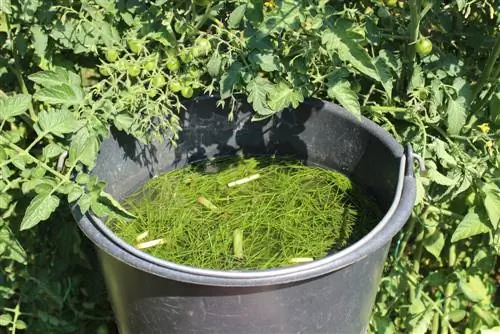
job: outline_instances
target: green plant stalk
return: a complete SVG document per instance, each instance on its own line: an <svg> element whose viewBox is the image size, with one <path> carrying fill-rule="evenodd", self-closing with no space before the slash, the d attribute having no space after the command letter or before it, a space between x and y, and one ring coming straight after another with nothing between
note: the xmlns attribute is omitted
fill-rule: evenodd
<svg viewBox="0 0 500 334"><path fill-rule="evenodd" d="M443 312L443 316L441 322L442 334L448 334L448 327L451 326L449 322L449 308L450 304L451 296L453 292L453 287L451 283L447 283L444 294ZM453 268L456 263L456 248L455 244L451 244L448 250L448 267Z"/></svg>
<svg viewBox="0 0 500 334"><path fill-rule="evenodd" d="M8 14L4 13L5 18L7 27L7 37L11 42L11 49L12 55L14 59L14 66L10 66L15 75L19 85L23 94L30 95L24 80L22 76L22 70L19 65L19 59L16 52L15 45L12 34L11 33L11 29L10 18ZM38 118L36 113L31 102L30 103L28 108L30 115L32 122L36 122Z"/></svg>
<svg viewBox="0 0 500 334"><path fill-rule="evenodd" d="M421 228L415 239L416 248L415 253L413 264L413 273L417 275L417 277L418 277L420 270L420 262L423 252L423 244L422 240L424 239L425 233L425 229ZM416 291L415 286L410 286L410 292L409 290L410 298L410 303L413 303L415 299L416 295Z"/></svg>
<svg viewBox="0 0 500 334"><path fill-rule="evenodd" d="M493 52L489 56L484 69L478 82L473 95L473 101L475 101L483 89L486 84L488 84L491 75L495 65L497 64L497 60L500 56L500 33L498 35L493 48ZM497 80L497 77L493 77L493 80ZM497 72L499 71L494 71Z"/></svg>
<svg viewBox="0 0 500 334"><path fill-rule="evenodd" d="M391 106L367 106L362 108L368 111L384 113L387 112L407 112L408 109L407 108Z"/></svg>
<svg viewBox="0 0 500 334"><path fill-rule="evenodd" d="M398 255L397 253L396 261L400 260L404 254L404 250L405 250L409 240L413 233L415 228L417 219L413 217L412 216L409 223L403 239L401 243L400 244L400 249Z"/></svg>
<svg viewBox="0 0 500 334"><path fill-rule="evenodd" d="M420 0L410 0L408 2L410 10L410 37L408 55L408 74L407 78L411 78L414 70L415 65L416 51L416 43L419 37L419 33L421 16L420 11L421 5Z"/></svg>
<svg viewBox="0 0 500 334"><path fill-rule="evenodd" d="M18 320L20 315L21 315L20 308L20 300L19 300L14 309L14 315L11 328L11 334L15 334L16 332L16 324Z"/></svg>
<svg viewBox="0 0 500 334"><path fill-rule="evenodd" d="M0 141L6 143L9 147L17 152L22 155L28 157L31 161L45 169L48 172L52 174L60 179L65 181L67 182L71 182L71 181L68 176L66 176L58 172L49 166L45 163L34 157L23 149L14 144L9 142L6 138L1 135L0 136Z"/></svg>
<svg viewBox="0 0 500 334"><path fill-rule="evenodd" d="M438 334L439 332L439 313L435 312L433 317L432 324L432 334Z"/></svg>

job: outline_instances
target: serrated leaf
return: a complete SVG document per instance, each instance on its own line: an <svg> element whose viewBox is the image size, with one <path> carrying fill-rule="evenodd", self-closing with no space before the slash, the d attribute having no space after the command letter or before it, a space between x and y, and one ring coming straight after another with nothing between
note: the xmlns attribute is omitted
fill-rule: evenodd
<svg viewBox="0 0 500 334"><path fill-rule="evenodd" d="M71 86L67 84L63 84L61 85L48 88L42 88L36 91L34 95L35 99L51 104L79 105L84 104L83 95L80 89Z"/></svg>
<svg viewBox="0 0 500 334"><path fill-rule="evenodd" d="M31 96L23 94L16 94L18 95L9 96L5 98L0 98L0 120L5 120L16 116L22 114L29 108L31 101Z"/></svg>
<svg viewBox="0 0 500 334"><path fill-rule="evenodd" d="M260 66L261 69L266 72L272 72L278 70L277 59L274 55L269 53L264 54L262 53L254 52L249 56L249 60L253 63Z"/></svg>
<svg viewBox="0 0 500 334"><path fill-rule="evenodd" d="M421 317L420 316L419 320L416 325L411 332L413 334L425 334L429 328L431 324L432 319L434 315L434 313L433 309L428 309L426 313Z"/></svg>
<svg viewBox="0 0 500 334"><path fill-rule="evenodd" d="M355 92L351 90L350 83L346 80L342 79L337 81L328 83L329 89L328 87L327 93L329 97L335 99L347 110L353 114L358 118L361 116L361 110L360 106L359 101Z"/></svg>
<svg viewBox="0 0 500 334"><path fill-rule="evenodd" d="M459 281L459 287L460 289L468 299L474 302L478 302L488 297L488 291L486 287L483 283L480 277L474 275L469 277L468 281L463 280L463 279Z"/></svg>
<svg viewBox="0 0 500 334"><path fill-rule="evenodd" d="M48 41L48 37L39 25L35 25L30 28L30 30L32 34L32 45L34 49L36 55L37 55L41 58L45 58L45 52L47 47Z"/></svg>
<svg viewBox="0 0 500 334"><path fill-rule="evenodd" d="M218 52L214 52L211 57L208 63L207 64L207 70L210 75L214 78L217 77L220 73L222 63L222 59Z"/></svg>
<svg viewBox="0 0 500 334"><path fill-rule="evenodd" d="M268 106L275 112L279 112L286 108L290 107L297 108L299 104L303 102L304 98L302 94L299 91L295 90L283 82L281 82L274 86L272 91L269 96Z"/></svg>
<svg viewBox="0 0 500 334"><path fill-rule="evenodd" d="M466 101L464 97L460 96L456 99L449 99L446 112L447 113L447 117L448 133L452 135L458 135L466 122Z"/></svg>
<svg viewBox="0 0 500 334"><path fill-rule="evenodd" d="M53 142L51 142L43 148L42 153L43 159L46 161L57 156L58 156L64 152L64 149L57 144Z"/></svg>
<svg viewBox="0 0 500 334"><path fill-rule="evenodd" d="M500 195L499 190L497 186L493 184L486 184L482 190L484 195L483 200L484 198L483 204L486 211L489 219L492 225L495 229L498 228L500 217Z"/></svg>
<svg viewBox="0 0 500 334"><path fill-rule="evenodd" d="M123 131L128 131L134 123L134 119L129 115L125 114L118 114L114 119L114 124L118 130Z"/></svg>
<svg viewBox="0 0 500 334"><path fill-rule="evenodd" d="M393 79L392 75L390 71L389 66L386 62L385 58L378 57L374 62L375 68L379 77L379 80L384 88L388 98L392 100Z"/></svg>
<svg viewBox="0 0 500 334"><path fill-rule="evenodd" d="M84 192L82 188L78 186L74 185L76 186L68 193L68 202L71 203L76 201L82 196Z"/></svg>
<svg viewBox="0 0 500 334"><path fill-rule="evenodd" d="M47 220L59 205L59 199L57 196L51 195L48 193L44 193L36 196L31 202L26 210L25 214L21 223L21 230L29 229L33 227L42 221Z"/></svg>
<svg viewBox="0 0 500 334"><path fill-rule="evenodd" d="M15 324L15 328L21 330L23 330L27 328L27 324L23 321L24 320L18 319Z"/></svg>
<svg viewBox="0 0 500 334"><path fill-rule="evenodd" d="M473 211L469 211L459 224L455 230L451 238L451 242L455 242L464 239L469 238L476 235L484 233L488 233L490 229L481 221L477 213Z"/></svg>
<svg viewBox="0 0 500 334"><path fill-rule="evenodd" d="M230 67L227 72L222 75L219 85L220 85L220 93L221 99L226 99L231 95L234 85L239 81L240 77L240 71L243 65L239 62L234 62Z"/></svg>
<svg viewBox="0 0 500 334"><path fill-rule="evenodd" d="M109 194L105 192L101 192L100 195L100 203L107 207L108 211L110 209L113 214L125 219L131 219L136 218L133 214L126 210L118 201L114 199L114 197Z"/></svg>
<svg viewBox="0 0 500 334"><path fill-rule="evenodd" d="M414 315L418 315L424 313L427 309L424 303L419 298L415 298L412 304L410 305L409 310L410 314Z"/></svg>
<svg viewBox="0 0 500 334"><path fill-rule="evenodd" d="M57 71L44 71L35 73L28 76L30 80L46 88L57 87L64 83L70 83L69 78L68 72L64 70Z"/></svg>
<svg viewBox="0 0 500 334"><path fill-rule="evenodd" d="M429 146L433 148L433 149L439 160L445 167L452 166L456 166L456 160L447 152L446 147L447 149L446 143L438 139L435 139L433 143Z"/></svg>
<svg viewBox="0 0 500 334"><path fill-rule="evenodd" d="M0 193L0 209L7 209L12 200L12 196L8 194L4 193Z"/></svg>
<svg viewBox="0 0 500 334"><path fill-rule="evenodd" d="M267 100L268 94L273 90L273 86L267 79L260 77L256 77L250 81L247 86L246 89L248 93L248 102L251 103L254 110L257 114L265 116L274 113L267 105Z"/></svg>
<svg viewBox="0 0 500 334"><path fill-rule="evenodd" d="M456 181L451 179L444 175L439 172L438 170L434 169L429 169L427 175L430 180L438 184L446 186L452 186L456 184Z"/></svg>
<svg viewBox="0 0 500 334"><path fill-rule="evenodd" d="M7 326L12 322L12 318L11 314L7 313L5 313L0 315L0 326ZM0 8L1 10L1 6Z"/></svg>
<svg viewBox="0 0 500 334"><path fill-rule="evenodd" d="M80 124L71 112L67 110L59 110L55 111L42 111L39 115L39 120L38 124L41 130L46 133L51 133L62 137L63 134L70 133L76 130L80 125Z"/></svg>
<svg viewBox="0 0 500 334"><path fill-rule="evenodd" d="M228 24L229 28L237 28L239 25L245 14L245 13L247 6L246 4L242 4L234 9L232 13L230 15L228 20Z"/></svg>
<svg viewBox="0 0 500 334"><path fill-rule="evenodd" d="M357 70L361 73L377 81L381 80L372 62L372 59L367 52L355 41L351 35L340 27L336 27L333 29L327 29L322 35L322 42L329 51L336 52L342 61L348 62Z"/></svg>
<svg viewBox="0 0 500 334"><path fill-rule="evenodd" d="M99 143L97 137L91 134L86 128L81 128L72 138L69 153L68 160L68 164L73 165L77 163L77 162L81 162L85 165L91 169L94 167L99 147Z"/></svg>
<svg viewBox="0 0 500 334"><path fill-rule="evenodd" d="M423 242L425 249L430 253L439 261L441 252L444 247L445 243L445 238L442 232L441 232L437 230L429 236L426 237Z"/></svg>
<svg viewBox="0 0 500 334"><path fill-rule="evenodd" d="M415 66L410 81L408 88L408 93L409 93L416 90L422 89L425 85L425 80L422 69L419 65Z"/></svg>

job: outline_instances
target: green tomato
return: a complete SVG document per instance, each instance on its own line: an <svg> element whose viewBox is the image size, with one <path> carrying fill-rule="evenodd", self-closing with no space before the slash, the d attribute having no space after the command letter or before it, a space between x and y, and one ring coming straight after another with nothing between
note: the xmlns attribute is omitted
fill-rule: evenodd
<svg viewBox="0 0 500 334"><path fill-rule="evenodd" d="M117 49L113 48L108 48L106 51L105 56L106 60L111 63L114 63L119 57L119 52Z"/></svg>
<svg viewBox="0 0 500 334"><path fill-rule="evenodd" d="M143 64L144 69L149 72L153 71L157 66L157 64L156 59L151 59L147 61Z"/></svg>
<svg viewBox="0 0 500 334"><path fill-rule="evenodd" d="M119 71L123 71L127 70L128 66L129 66L128 62L124 59L122 58L117 61L115 65L116 67Z"/></svg>
<svg viewBox="0 0 500 334"><path fill-rule="evenodd" d="M159 74L160 75L155 75L151 80L151 82L152 86L156 88L160 88L164 86L166 84L166 80L165 80L164 76Z"/></svg>
<svg viewBox="0 0 500 334"><path fill-rule="evenodd" d="M149 97L154 98L157 94L157 93L156 89L152 89L148 90L148 93L147 93Z"/></svg>
<svg viewBox="0 0 500 334"><path fill-rule="evenodd" d="M136 64L133 65L128 68L128 72L129 76L134 77L138 76L140 74L141 70L140 66Z"/></svg>
<svg viewBox="0 0 500 334"><path fill-rule="evenodd" d="M133 53L138 54L141 52L144 46L142 41L135 39L131 39L127 41L127 44L129 48Z"/></svg>
<svg viewBox="0 0 500 334"><path fill-rule="evenodd" d="M180 92L182 90L182 86L180 82L178 80L174 79L169 82L169 87L170 91L174 92L175 93Z"/></svg>
<svg viewBox="0 0 500 334"><path fill-rule="evenodd" d="M166 65L170 72L178 72L181 66L181 65L177 57L169 57L166 61Z"/></svg>
<svg viewBox="0 0 500 334"><path fill-rule="evenodd" d="M416 52L422 57L426 56L431 53L432 49L432 43L429 39L425 38L420 38L416 43Z"/></svg>
<svg viewBox="0 0 500 334"><path fill-rule="evenodd" d="M204 38L198 38L195 42L193 49L193 55L196 57L205 56L209 54L212 48L210 43L208 39Z"/></svg>
<svg viewBox="0 0 500 334"><path fill-rule="evenodd" d="M192 97L194 92L192 87L186 86L184 87L183 87L181 91L181 95L185 98L190 98Z"/></svg>
<svg viewBox="0 0 500 334"><path fill-rule="evenodd" d="M182 62L187 64L188 63L189 63L194 59L193 54L190 49L185 49L180 52L179 56Z"/></svg>
<svg viewBox="0 0 500 334"><path fill-rule="evenodd" d="M384 0L385 5L389 7L393 7L397 6L398 0Z"/></svg>
<svg viewBox="0 0 500 334"><path fill-rule="evenodd" d="M104 66L100 66L99 69L99 73L104 76L110 76L111 74L111 69L108 67Z"/></svg>

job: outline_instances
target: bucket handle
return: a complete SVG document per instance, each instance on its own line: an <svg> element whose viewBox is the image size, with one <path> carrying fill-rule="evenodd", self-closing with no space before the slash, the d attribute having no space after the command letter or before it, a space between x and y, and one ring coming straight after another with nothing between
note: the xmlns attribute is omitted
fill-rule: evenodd
<svg viewBox="0 0 500 334"><path fill-rule="evenodd" d="M423 157L418 154L414 153L411 144L408 143L405 147L406 165L405 176L415 177L414 176L414 162L417 162L420 174L422 175L426 173L426 169L425 164Z"/></svg>

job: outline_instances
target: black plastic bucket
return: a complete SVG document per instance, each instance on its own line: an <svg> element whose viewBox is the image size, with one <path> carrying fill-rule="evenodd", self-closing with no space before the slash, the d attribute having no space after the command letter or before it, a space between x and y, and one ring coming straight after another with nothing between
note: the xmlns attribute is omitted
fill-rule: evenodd
<svg viewBox="0 0 500 334"><path fill-rule="evenodd" d="M293 154L310 162L342 171L374 196L385 214L379 223L360 240L343 250L316 261L287 268L258 271L222 271L202 269L176 264L153 257L127 244L116 236L98 219L88 214L82 216L77 206L72 209L75 218L85 235L96 245L120 334L159 333L362 333L366 331L383 268L391 240L407 221L414 204L416 190L411 150L406 151L384 130L367 119L358 120L335 104L309 99L296 110L285 112L267 121L251 122L252 114L247 104L238 105L232 121L228 122L227 111L217 107L215 98L206 97L187 102L182 135L176 148L168 144L142 145L129 136L115 134L103 143L94 173L107 182L107 191L121 200L154 176L193 161L218 155L228 155L240 152L248 154Z"/></svg>

